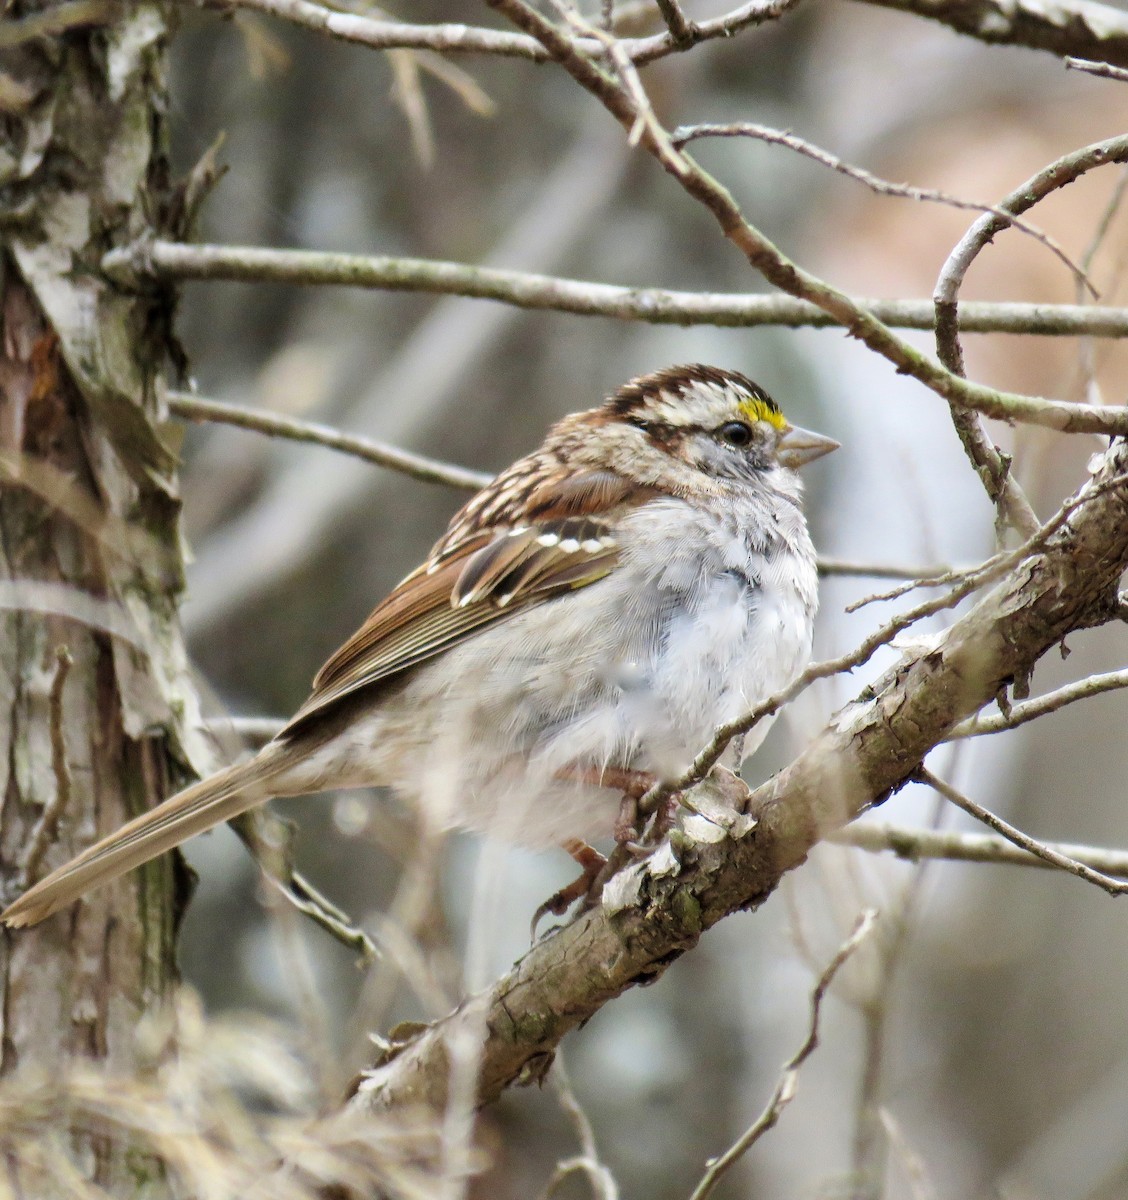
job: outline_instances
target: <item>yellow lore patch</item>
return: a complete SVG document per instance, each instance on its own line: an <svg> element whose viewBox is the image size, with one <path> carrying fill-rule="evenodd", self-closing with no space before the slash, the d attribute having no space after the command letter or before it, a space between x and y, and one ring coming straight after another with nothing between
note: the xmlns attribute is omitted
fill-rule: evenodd
<svg viewBox="0 0 1128 1200"><path fill-rule="evenodd" d="M743 415L752 422L765 421L780 431L787 426L787 421L774 401L762 396L749 396L740 402L739 407Z"/></svg>

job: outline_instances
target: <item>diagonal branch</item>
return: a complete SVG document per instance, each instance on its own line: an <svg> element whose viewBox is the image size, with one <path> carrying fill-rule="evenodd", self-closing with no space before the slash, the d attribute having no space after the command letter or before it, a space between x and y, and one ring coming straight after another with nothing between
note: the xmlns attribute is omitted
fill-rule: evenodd
<svg viewBox="0 0 1128 1200"><path fill-rule="evenodd" d="M807 1034L801 1046L784 1065L772 1095L759 1116L726 1152L708 1163L705 1172L691 1195L689 1200L708 1200L723 1175L766 1133L776 1125L783 1111L795 1096L800 1068L818 1047L822 1004L837 973L874 929L879 914L873 909L866 909L859 917L851 933L839 948L820 975L811 994Z"/></svg>
<svg viewBox="0 0 1128 1200"><path fill-rule="evenodd" d="M194 394L170 390L166 394L169 412L187 421L221 423L285 439L320 445L396 471L422 481L442 484L467 490L477 490L490 481L492 475L426 457L359 435L345 433L327 425L199 397Z"/></svg>
<svg viewBox="0 0 1128 1200"><path fill-rule="evenodd" d="M1015 567L987 596L924 649L907 657L838 713L790 766L752 793L749 815L733 814L727 828L692 817L649 859L614 878L603 903L536 946L487 992L407 1043L369 1072L352 1101L360 1109L381 1110L403 1104L442 1107L446 1099L447 1042L471 1030L484 1029L478 1099L485 1104L526 1073L533 1079L564 1035L630 986L651 981L724 915L761 904L818 841L890 796L917 771L926 755L958 722L992 700L1014 678L1027 674L1041 655L1073 630L1105 621L1115 611L1119 581L1128 563L1128 447L1118 442L1078 496L1082 501L1046 544Z"/></svg>
<svg viewBox="0 0 1128 1200"><path fill-rule="evenodd" d="M716 220L723 233L766 280L783 291L814 303L846 327L849 334L889 361L901 373L910 375L951 403L996 419L1026 422L1065 432L1101 432L1112 434L1128 431L1128 413L999 391L967 381L900 338L846 294L797 265L746 219L732 195L691 157L675 147L646 100L633 65L622 52L622 44L604 33L599 39L620 79L582 52L580 45L523 0L484 0L489 6L507 17L522 30L535 36L559 65L600 102L628 134L629 143L641 146ZM1088 148L1108 161L1128 162L1128 137L1118 137Z"/></svg>
<svg viewBox="0 0 1128 1200"><path fill-rule="evenodd" d="M1075 875L1101 888L1112 897L1128 893L1128 882L1119 880L1063 853L1057 848L1032 837L969 798L921 766L913 776L916 780L927 785L950 802L992 829L1014 845L1054 867Z"/></svg>

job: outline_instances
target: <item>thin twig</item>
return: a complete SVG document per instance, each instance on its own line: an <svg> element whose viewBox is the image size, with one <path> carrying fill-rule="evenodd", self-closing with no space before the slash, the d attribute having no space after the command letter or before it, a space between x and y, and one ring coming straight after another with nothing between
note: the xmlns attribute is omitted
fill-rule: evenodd
<svg viewBox="0 0 1128 1200"><path fill-rule="evenodd" d="M556 1053L548 1080L556 1092L560 1108L573 1128L580 1150L580 1154L559 1162L545 1191L546 1200L550 1199L568 1176L575 1173L583 1173L589 1182L594 1196L599 1200L618 1200L619 1188L610 1170L602 1161L599 1155L591 1122L576 1096L559 1052Z"/></svg>
<svg viewBox="0 0 1128 1200"><path fill-rule="evenodd" d="M843 576L893 579L918 581L920 586L930 586L931 580L955 573L958 569L940 565L931 567L868 563L820 556L817 563L819 574L825 577Z"/></svg>
<svg viewBox="0 0 1128 1200"><path fill-rule="evenodd" d="M818 1046L822 1003L839 969L854 953L874 928L878 914L874 909L866 909L859 917L852 932L835 954L819 978L810 998L810 1014L807 1036L800 1047L784 1066L771 1098L757 1119L725 1153L709 1162L701 1179L691 1195L690 1200L707 1200L724 1174L767 1132L777 1123L784 1109L794 1097L797 1088L799 1071Z"/></svg>
<svg viewBox="0 0 1128 1200"><path fill-rule="evenodd" d="M1010 223L1007 217L1022 214L1058 188L1065 186L1090 170L1110 161L1123 161L1124 138L1114 138L1066 154L1040 171L1001 201L1000 207L1008 216L985 215L972 224L943 264L932 295L936 308L936 349L942 364L959 377L966 372L959 334L959 294L967 272L980 250ZM1030 534L1039 521L1010 471L1010 463L989 439L979 421L964 410L953 409L953 420L963 446L992 501L997 505L1001 523L1011 524L1024 535Z"/></svg>
<svg viewBox="0 0 1128 1200"><path fill-rule="evenodd" d="M308 0L201 0L201 6L226 10L236 7L265 13L340 40L358 43L377 50L406 49L429 50L441 53L482 53L543 62L550 57L536 39L524 35L465 25L449 24L424 25L384 20L336 11ZM679 42L670 31L647 37L623 39L624 50L635 64L645 65L708 40L731 37L742 30L778 19L794 6L797 0L759 0L742 5L716 18L691 25L689 35ZM580 43L586 50L598 52L598 45L590 39Z"/></svg>
<svg viewBox="0 0 1128 1200"><path fill-rule="evenodd" d="M875 853L889 852L910 863L926 859L1032 867L1048 870L1058 870L1056 864L1023 849L1001 836L958 831L943 831L895 826L864 821L851 824L828 835L827 841ZM1056 853L1110 876L1128 878L1128 851L1059 842L1044 843Z"/></svg>
<svg viewBox="0 0 1128 1200"><path fill-rule="evenodd" d="M294 868L292 852L292 834L288 824L265 809L258 809L245 813L228 823L247 848L266 880L291 906L304 915L357 955L360 963L365 966L380 957L376 947L366 933Z"/></svg>
<svg viewBox="0 0 1128 1200"><path fill-rule="evenodd" d="M1114 897L1128 893L1128 882L1119 881L1100 871L1096 870L1043 842L1036 840L972 800L921 766L915 773L916 779L932 788L946 799L1018 846L1050 864L1092 883Z"/></svg>
<svg viewBox="0 0 1128 1200"><path fill-rule="evenodd" d="M1010 223L1008 217L1023 214L1054 191L1069 184L1088 171L1113 161L1128 161L1128 138L1120 137L1096 143L1065 155L1048 165L1004 198L999 205L1008 218L987 214L977 220L952 251L940 271L934 291L937 351L944 366L957 377L965 373L958 326L959 292L971 264L982 249ZM989 440L979 421L953 407L953 419L967 453L993 502L998 506L1000 518L1026 536L1037 526L1037 517L1010 472L1010 463Z"/></svg>
<svg viewBox="0 0 1128 1200"><path fill-rule="evenodd" d="M706 293L647 287L637 288L438 260L200 244L155 240L110 252L103 260L102 269L127 287L152 276L171 279L277 282L301 286L325 285L461 296L491 300L524 309L562 312L664 325L746 328L767 325L794 327L838 327L842 322L812 302L784 295ZM1128 335L1128 307L980 302L968 302L958 307L961 332L1048 336L1089 336L1118 338ZM934 305L928 300L886 300L854 296L851 302L884 324L905 329L933 330L935 321Z"/></svg>
<svg viewBox="0 0 1128 1200"><path fill-rule="evenodd" d="M41 814L29 836L18 865L20 877L25 888L33 882L47 850L55 841L60 819L69 804L71 791L71 778L67 755L63 706L63 690L74 660L68 647L60 645L55 652L55 668L48 697L50 742L55 790L47 800Z"/></svg>
<svg viewBox="0 0 1128 1200"><path fill-rule="evenodd" d="M946 586L964 579L978 571L984 570L994 561L994 557L975 567L951 568L940 571L933 575L922 575L910 578L898 585L885 591L870 594L848 604L843 610L847 613L853 613L873 603L892 601L918 588Z"/></svg>
<svg viewBox="0 0 1128 1200"><path fill-rule="evenodd" d="M268 741L277 735L287 723L285 718L269 717L223 717L212 720L209 724L214 733L221 734L229 732L253 742Z"/></svg>
<svg viewBox="0 0 1128 1200"><path fill-rule="evenodd" d="M1094 228L1088 244L1083 251L1081 261L1087 271L1091 270L1097 254L1108 234L1128 190L1128 168L1122 167L1117 181ZM1079 370L1081 378L1080 394L1089 403L1103 403L1097 381L1097 347L1092 339L1084 338L1079 341L1077 349ZM1086 299L1078 286L1075 290L1077 303L1084 303Z"/></svg>
<svg viewBox="0 0 1128 1200"><path fill-rule="evenodd" d="M1122 82L1128 82L1128 69L1113 66L1108 63L1068 56L1064 58L1065 67L1094 75Z"/></svg>
<svg viewBox="0 0 1128 1200"><path fill-rule="evenodd" d="M1097 293L1083 266L1073 261L1059 243L1038 227L1020 220L1002 208L989 204L965 200L943 191L887 181L790 132L750 122L734 122L722 124L707 123L678 127L671 135L672 144L679 149L691 141L703 138L723 138L746 137L789 148L858 182L881 195L942 204L953 208L993 214L1041 243L1057 257L1095 299Z"/></svg>
<svg viewBox="0 0 1128 1200"><path fill-rule="evenodd" d="M978 714L956 726L949 734L947 741L997 733L1012 729L1077 701L1111 691L1128 687L1128 669L1101 674L1093 675L1031 700L1011 706L1007 712L988 715Z"/></svg>
<svg viewBox="0 0 1128 1200"><path fill-rule="evenodd" d="M689 20L682 11L678 0L656 0L657 5L675 43L680 46L691 45L694 40L697 28L694 22Z"/></svg>
<svg viewBox="0 0 1128 1200"><path fill-rule="evenodd" d="M612 114L623 129L669 173L693 199L710 211L723 233L765 279L789 294L811 301L846 325L851 335L890 362L900 372L913 377L950 402L996 419L1026 422L1065 432L1117 433L1128 428L1128 412L1003 392L966 381L899 337L845 294L789 260L766 236L747 221L731 194L684 152L677 150L653 117L652 107L638 104L634 87L614 78L578 48L578 43L523 0L484 0L491 7L539 40L553 59ZM1109 140L1094 149L1111 161L1128 161L1128 137ZM622 62L621 48L618 54L608 53L618 67Z"/></svg>
<svg viewBox="0 0 1128 1200"><path fill-rule="evenodd" d="M259 411L228 403L202 398L190 393L170 391L166 394L170 412L183 419L199 422L208 421L227 424L276 437L323 446L402 473L419 480L475 491L490 481L490 475L425 457L358 435L344 433L332 427L279 414Z"/></svg>

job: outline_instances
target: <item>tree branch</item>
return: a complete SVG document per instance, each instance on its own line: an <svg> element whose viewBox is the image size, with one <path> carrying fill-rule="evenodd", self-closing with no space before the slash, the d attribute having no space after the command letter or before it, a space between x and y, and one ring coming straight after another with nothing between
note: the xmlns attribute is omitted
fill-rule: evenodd
<svg viewBox="0 0 1128 1200"><path fill-rule="evenodd" d="M326 425L203 398L190 393L169 390L166 394L169 412L188 421L222 423L272 436L326 447L399 472L420 480L475 491L490 481L491 475L432 459L354 434L348 434Z"/></svg>
<svg viewBox="0 0 1128 1200"><path fill-rule="evenodd" d="M922 764L913 775L916 780L927 785L954 805L988 826L1018 847L1041 859L1048 865L1063 870L1099 887L1112 897L1128 893L1128 882L1114 879L1061 852L1052 846L1032 837L971 799L929 771Z"/></svg>
<svg viewBox="0 0 1128 1200"><path fill-rule="evenodd" d="M909 828L866 822L858 822L827 835L827 841L875 853L890 852L904 860L914 863L924 859L1015 865L1051 870L1059 870L1055 864L1022 849L1000 835ZM1107 875L1128 878L1128 851L1066 843L1043 843L1061 855Z"/></svg>
<svg viewBox="0 0 1128 1200"><path fill-rule="evenodd" d="M136 287L145 278L287 283L294 285L330 285L459 296L497 301L521 308L683 326L753 327L763 325L833 327L843 322L811 302L789 296L692 292L660 288L623 286L437 260L185 243L154 240L108 254L101 264L108 275L125 287ZM1128 308L1047 304L970 302L959 305L959 328L965 332L1063 336L1125 337L1128 333ZM931 331L936 323L933 303L925 300L883 300L854 297L851 302L888 326Z"/></svg>
<svg viewBox="0 0 1128 1200"><path fill-rule="evenodd" d="M405 1104L442 1108L446 1101L447 1039L483 1028L478 1098L483 1104L545 1062L562 1037L631 985L654 980L707 929L730 912L760 905L818 841L891 795L915 773L926 755L958 722L992 700L1015 676L1027 674L1040 656L1072 630L1104 621L1115 607L1119 580L1128 563L1128 448L1118 442L1080 494L1083 502L1039 550L1020 563L980 602L921 651L904 659L837 714L790 766L753 792L748 815L734 813L726 823L690 816L650 858L613 878L600 905L537 945L488 991L396 1050L368 1073L352 1101L357 1108L379 1110Z"/></svg>
<svg viewBox="0 0 1128 1200"><path fill-rule="evenodd" d="M766 1133L776 1125L784 1109L794 1097L798 1083L799 1070L818 1047L822 1003L838 971L872 932L878 917L876 909L866 909L859 917L852 932L839 948L819 977L811 994L807 1034L801 1046L784 1066L771 1097L759 1116L725 1153L709 1162L705 1172L691 1195L689 1200L708 1200L723 1175Z"/></svg>
<svg viewBox="0 0 1128 1200"><path fill-rule="evenodd" d="M1089 171L1110 161L1124 161L1125 138L1117 138L1082 148L1054 161L1005 197L999 206L1004 213L987 214L976 220L942 265L934 292L937 352L946 369L963 377L964 361L958 335L958 293L974 259L993 237L1011 224L1011 218L1027 211L1051 193L1071 183ZM993 502L998 506L1001 521L1012 525L1027 537L1039 524L1032 508L1010 472L1010 463L991 442L975 415L953 406L953 421L966 451Z"/></svg>
<svg viewBox="0 0 1128 1200"><path fill-rule="evenodd" d="M1101 674L1093 675L1029 701L1010 706L1006 712L985 715L979 714L961 723L950 732L948 740L953 740L995 733L1012 729L1077 701L1107 692L1128 687L1128 669Z"/></svg>
<svg viewBox="0 0 1128 1200"><path fill-rule="evenodd" d="M614 38L589 26L587 31L598 38L619 77L615 77L580 50L579 44L523 0L484 0L488 5L541 42L552 58L605 107L627 133L629 144L642 146L683 189L713 216L724 235L767 281L786 293L813 303L845 325L849 334L889 361L899 372L912 376L945 400L993 418L1034 424L1064 432L1103 432L1111 435L1128 431L1128 413L1003 392L967 381L910 345L844 293L797 265L746 219L731 194L683 151L678 150L654 114L633 67ZM1107 161L1128 161L1128 137L1112 138L1089 149L1101 152Z"/></svg>
<svg viewBox="0 0 1128 1200"><path fill-rule="evenodd" d="M1067 3L1056 3L1049 0L865 0L865 2L934 20L984 43L1014 45L1047 51L1059 56L1075 56L1128 66L1128 15L1121 9L1088 0L1071 0Z"/></svg>
<svg viewBox="0 0 1128 1200"><path fill-rule="evenodd" d="M234 7L265 13L339 40L361 44L377 50L406 49L428 50L441 53L478 53L543 62L549 58L540 42L527 35L459 24L426 25L384 20L337 11L306 0L202 0L201 7L227 11ZM700 23L687 22L679 31L623 40L626 54L641 66L709 40L732 37L743 29L777 19L797 4L797 0L759 0L741 5L726 14ZM598 52L598 42L587 40L587 49Z"/></svg>

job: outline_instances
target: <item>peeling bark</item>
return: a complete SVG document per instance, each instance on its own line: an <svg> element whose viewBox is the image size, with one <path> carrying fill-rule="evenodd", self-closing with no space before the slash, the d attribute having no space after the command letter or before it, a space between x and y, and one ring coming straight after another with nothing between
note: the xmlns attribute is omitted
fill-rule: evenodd
<svg viewBox="0 0 1128 1200"><path fill-rule="evenodd" d="M129 295L101 276L97 266L107 249L126 244L160 221L169 204L162 124L167 17L158 5L138 5L127 10L105 7L97 23L54 40L31 38L4 52L0 66L24 100L0 128L0 636L0 890L6 903L36 877L153 803L205 761L175 612L182 576L173 454L159 436L156 380L172 348L168 332L169 296L163 290ZM137 1070L137 1022L163 1005L175 980L174 938L184 871L167 857L36 929L0 938L0 1075L19 1071L55 1078L79 1060L94 1059L116 1074ZM162 1194L160 1166L107 1138L73 1132L74 1162L82 1175L115 1196ZM50 1182L22 1176L17 1162L10 1183L24 1195L51 1195Z"/></svg>

